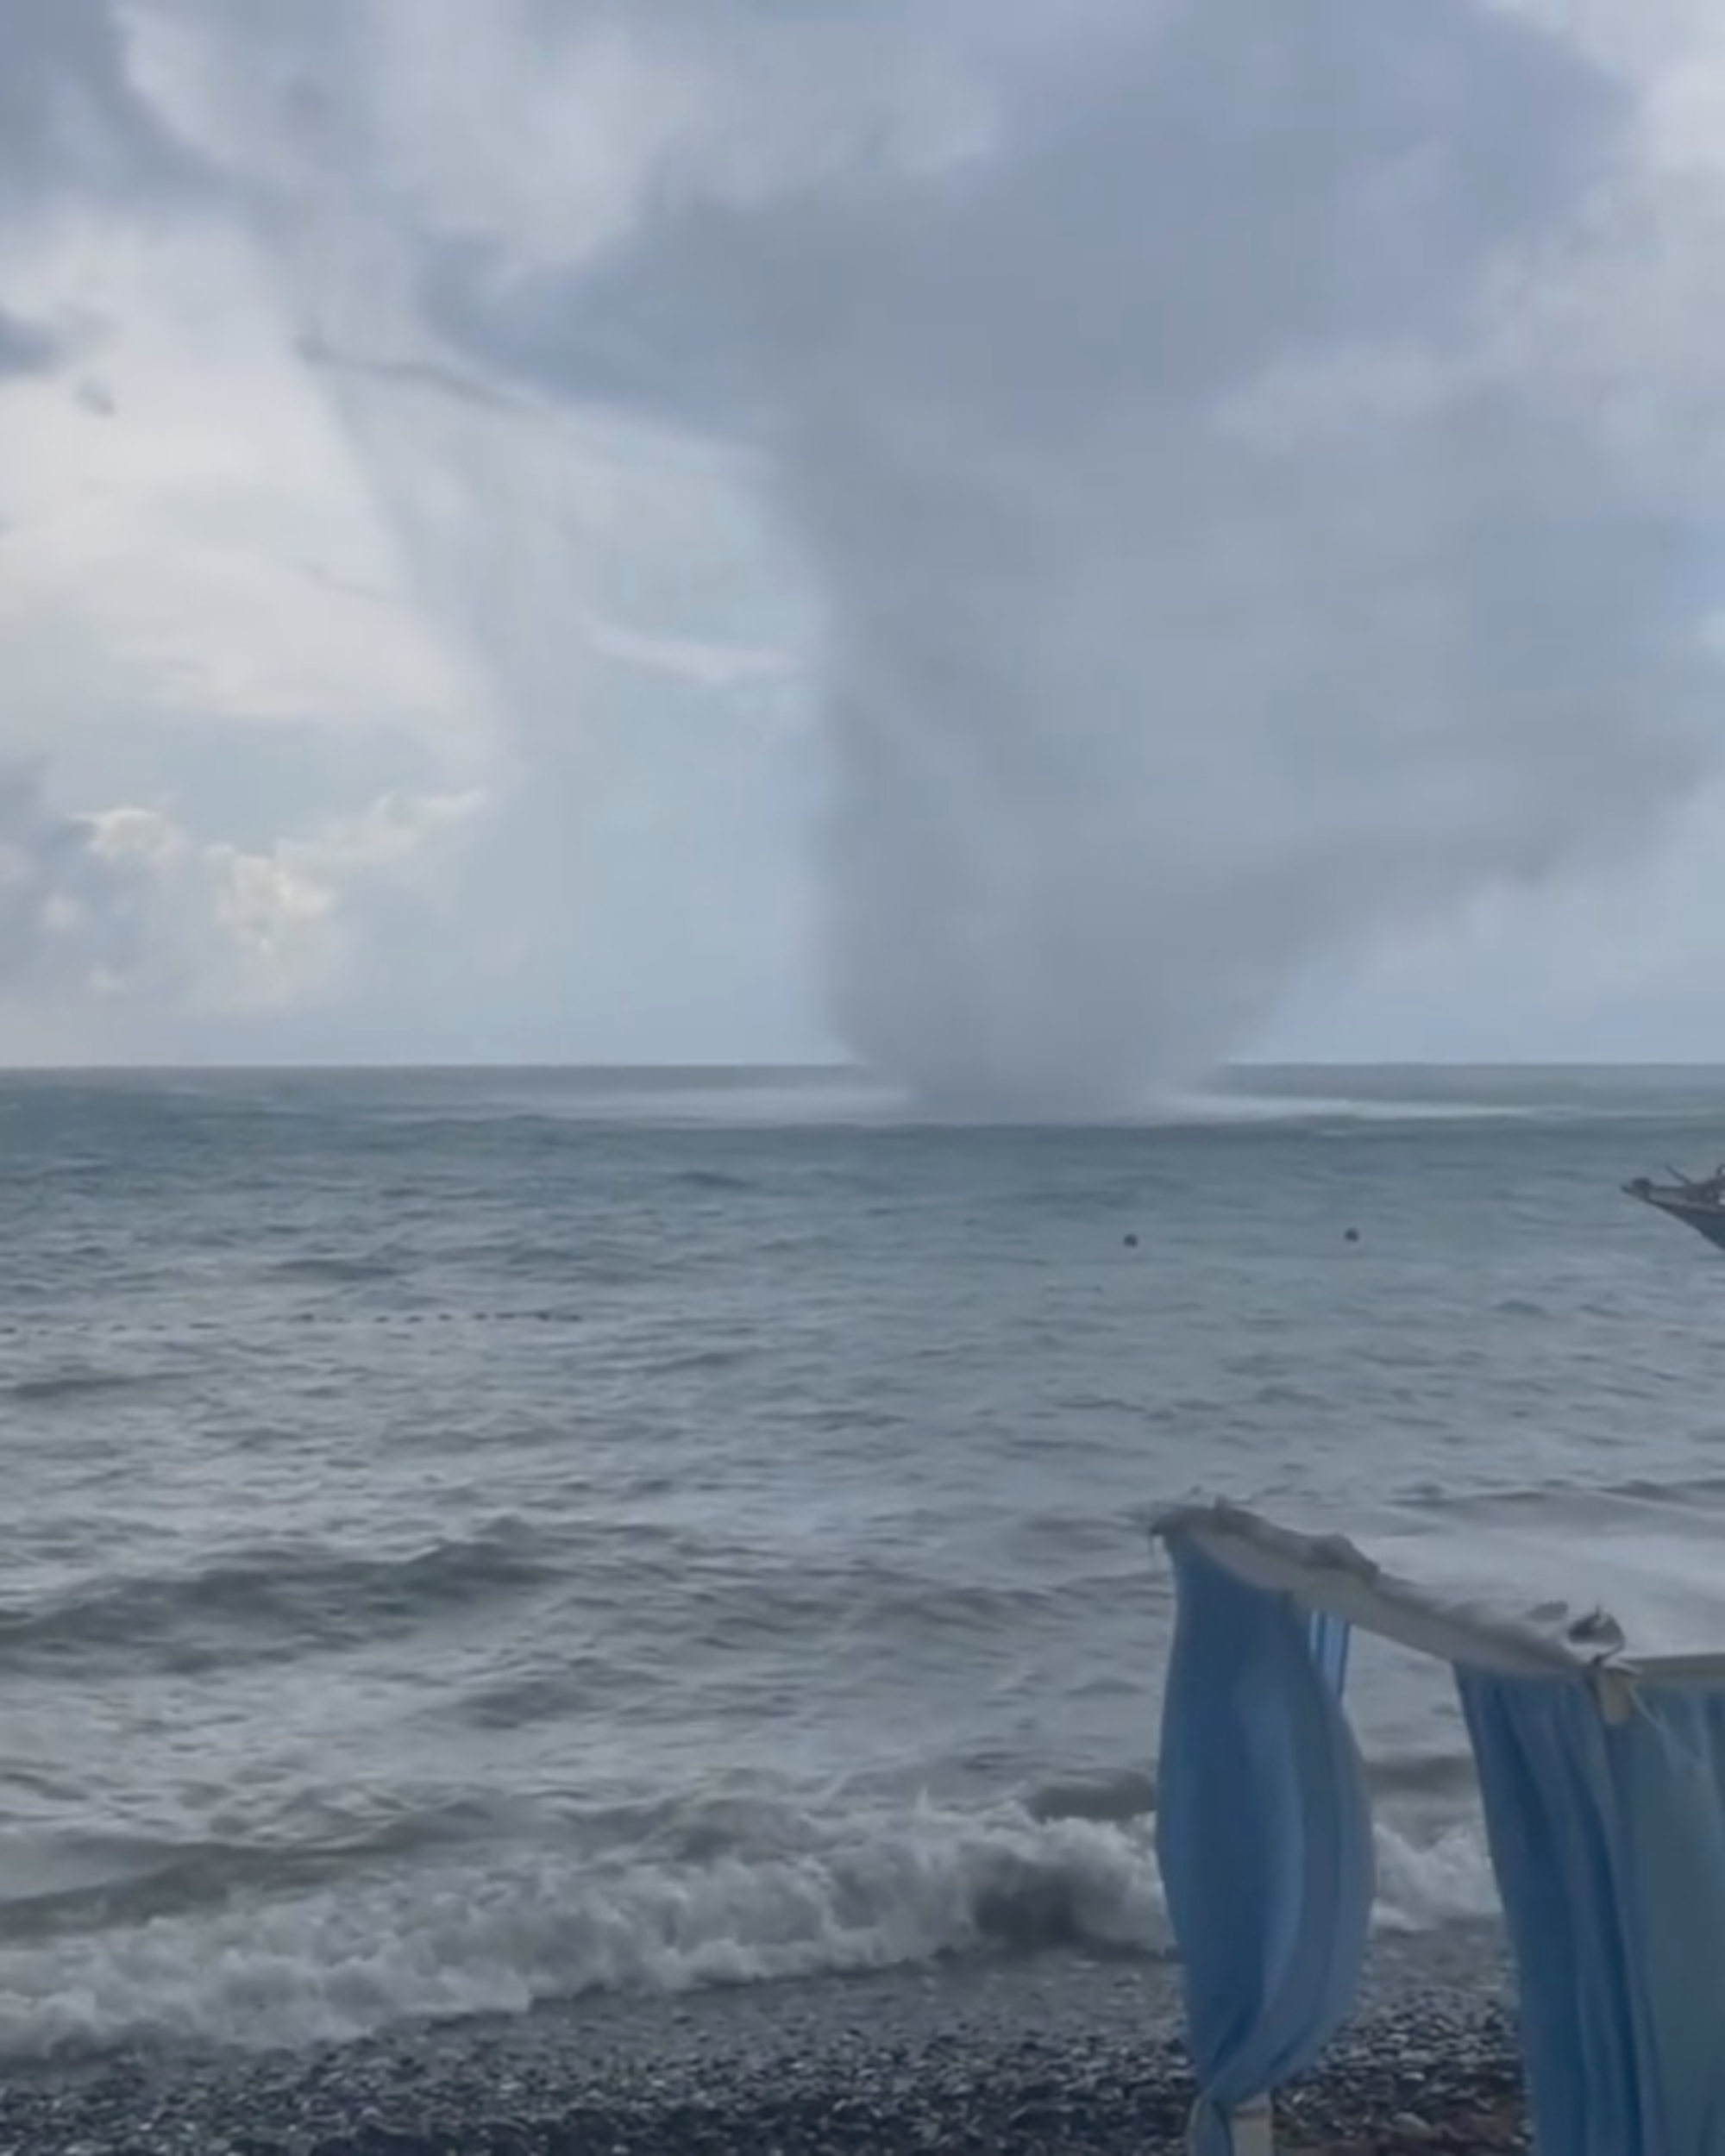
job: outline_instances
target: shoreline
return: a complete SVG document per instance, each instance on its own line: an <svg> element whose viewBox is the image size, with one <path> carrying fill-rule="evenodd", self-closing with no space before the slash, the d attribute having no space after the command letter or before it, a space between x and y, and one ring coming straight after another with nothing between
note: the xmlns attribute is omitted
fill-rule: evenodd
<svg viewBox="0 0 1725 2156"><path fill-rule="evenodd" d="M309 2052L161 2052L12 2066L0 2082L0 2156L825 2156L825 2152L994 2151L1010 2156L1057 2150L1138 2156L1181 2148L1191 2090L1181 2047L1176 1972L1165 1962L1051 1955L649 1998L612 1996L512 2017L444 2022ZM1380 1942L1354 2019L1306 2083L1284 2093L1278 2105L1277 2148L1329 2156L1523 2149L1520 2065L1499 1942L1486 1931Z"/></svg>

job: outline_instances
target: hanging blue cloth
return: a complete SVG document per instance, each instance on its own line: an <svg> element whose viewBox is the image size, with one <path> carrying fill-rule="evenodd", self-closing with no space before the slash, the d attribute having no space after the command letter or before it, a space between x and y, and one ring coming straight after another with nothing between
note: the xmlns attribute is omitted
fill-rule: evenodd
<svg viewBox="0 0 1725 2156"><path fill-rule="evenodd" d="M1652 1683L1640 1687L1621 1720L1607 1720L1590 1685L1582 1680L1505 1678L1461 1668L1457 1681L1481 1780L1491 1854L1518 1971L1529 2096L1540 2156L1725 2156L1725 1687Z"/></svg>
<svg viewBox="0 0 1725 2156"><path fill-rule="evenodd" d="M1308 2069L1352 2003L1366 1946L1374 1890L1372 1832L1363 1768L1338 1697L1346 1666L1348 1627L1334 1619L1308 1623L1286 1596L1250 1587L1180 1534L1169 1536L1179 1604L1163 1710L1157 1799L1157 1850L1170 1919L1182 1959L1189 2042L1201 2093L1191 2134L1196 2156L1231 2156L1228 2115Z"/></svg>

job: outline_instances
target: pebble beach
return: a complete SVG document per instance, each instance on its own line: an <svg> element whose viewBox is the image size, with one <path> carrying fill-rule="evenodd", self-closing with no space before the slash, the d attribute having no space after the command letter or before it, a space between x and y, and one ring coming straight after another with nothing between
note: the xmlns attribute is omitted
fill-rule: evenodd
<svg viewBox="0 0 1725 2156"><path fill-rule="evenodd" d="M1169 1965L1053 1956L977 1969L886 1973L823 1987L761 1986L476 2021L304 2052L144 2053L36 2067L0 2086L0 2156L895 2156L900 2151L1155 2156L1181 2149L1192 2087L1178 2036L1178 1986ZM1377 1957L1355 2024L1332 2045L1315 2074L1277 2100L1277 2148L1334 2156L1509 2151L1527 2147L1511 2007L1502 1966L1489 1941L1431 1951L1431 1942L1390 1942Z"/></svg>

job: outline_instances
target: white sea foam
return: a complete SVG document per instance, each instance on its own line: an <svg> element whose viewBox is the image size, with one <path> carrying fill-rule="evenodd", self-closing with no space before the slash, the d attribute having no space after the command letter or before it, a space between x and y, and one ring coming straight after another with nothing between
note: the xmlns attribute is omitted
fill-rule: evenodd
<svg viewBox="0 0 1725 2156"><path fill-rule="evenodd" d="M1516 1121L1543 1116L1541 1108L1520 1103L1413 1097L1388 1100L1366 1094L1225 1091L1181 1094L1169 1096L1147 1114L1147 1119L1175 1125L1351 1121L1375 1123Z"/></svg>
<svg viewBox="0 0 1725 2156"><path fill-rule="evenodd" d="M244 1905L235 1902L9 1947L0 1954L0 2054L18 2060L63 2048L185 2039L255 2047L348 2040L405 2022L527 2008L603 1990L649 1993L922 1964L946 1955L1066 1946L1160 1953L1170 1944L1149 1821L1037 1820L1014 1804L978 1813L922 1805L907 1814L841 1824L787 1813L742 1852L671 1866L618 1857L598 1864L543 1847L494 1852L483 1865L450 1862ZM1490 1872L1477 1833L1457 1826L1423 1847L1379 1825L1380 1927L1406 1933L1490 1912Z"/></svg>
<svg viewBox="0 0 1725 2156"><path fill-rule="evenodd" d="M1406 1934L1433 1930L1446 1923L1490 1919L1499 1913L1499 1899L1480 1821L1453 1821L1432 1837L1406 1837L1380 1820L1376 1829L1378 1890L1375 1921L1380 1930Z"/></svg>

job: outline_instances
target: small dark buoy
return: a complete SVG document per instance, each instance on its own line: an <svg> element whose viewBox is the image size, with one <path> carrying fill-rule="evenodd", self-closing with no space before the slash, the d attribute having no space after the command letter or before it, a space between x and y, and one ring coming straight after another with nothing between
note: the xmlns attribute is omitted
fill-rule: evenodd
<svg viewBox="0 0 1725 2156"><path fill-rule="evenodd" d="M1350 1226L1345 1232L1345 1240L1351 1244L1357 1244L1360 1241L1359 1231L1355 1227Z"/></svg>
<svg viewBox="0 0 1725 2156"><path fill-rule="evenodd" d="M1136 1233L1128 1232L1123 1238L1126 1248L1135 1249L1138 1246L1138 1238Z"/></svg>

